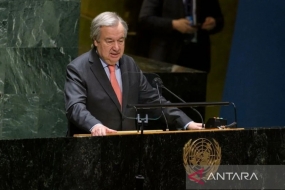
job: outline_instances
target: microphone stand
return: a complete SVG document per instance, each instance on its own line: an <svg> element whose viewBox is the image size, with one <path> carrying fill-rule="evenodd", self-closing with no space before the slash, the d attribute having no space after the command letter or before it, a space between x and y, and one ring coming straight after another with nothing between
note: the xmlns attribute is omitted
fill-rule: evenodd
<svg viewBox="0 0 285 190"><path fill-rule="evenodd" d="M148 123L148 115L146 114L145 118L141 118L139 113L138 115L137 113L137 119L138 125L141 127L138 127L137 131L138 129L138 133L140 129L141 130L141 134L143 134L144 127L145 126L143 125Z"/></svg>
<svg viewBox="0 0 285 190"><path fill-rule="evenodd" d="M232 105L234 109L234 116L235 118L233 123L229 125L234 125L236 128L237 126L237 117L235 104L231 102L193 102L191 103L173 103L155 104L128 104L129 107L134 107L137 109L146 109L157 108L178 107L178 108L185 107L199 107L216 106L227 106ZM229 126L229 127L233 127L234 126Z"/></svg>
<svg viewBox="0 0 285 190"><path fill-rule="evenodd" d="M237 127L237 117L235 104L231 102L198 102L188 103L175 94L170 90L164 86L162 81L159 77L155 77L152 81L152 85L155 85L157 88L158 90L158 85L167 91L182 102L183 102L183 104L179 103L163 104L162 107L160 105L160 108L164 107L176 107L174 106L181 107L189 107L199 115L201 119L202 124L202 128L205 128L204 121L202 115L195 109L192 107L203 106L201 107L207 106L211 106L218 105L222 106L224 105L228 105L232 104L232 105L234 109L234 116L235 118L233 123L226 126L227 128ZM138 105L131 105L133 106L137 106L136 108L140 109L153 108L158 108L158 105L147 105L149 106L144 105L140 105L136 104ZM161 104L161 102L159 103ZM131 106L130 104L129 106Z"/></svg>
<svg viewBox="0 0 285 190"><path fill-rule="evenodd" d="M163 85L161 85L162 88L166 90L171 94L182 102L184 103L188 103L182 99L167 88ZM205 128L204 123L203 117L202 116L197 110L192 107L189 107L194 111L200 116L202 125L202 128Z"/></svg>
<svg viewBox="0 0 285 190"><path fill-rule="evenodd" d="M163 110L161 106L161 112L163 116L165 121L166 127L165 131L169 131L169 128L168 123ZM156 85L156 89L158 93L159 97L159 103L162 104L161 99L161 95L159 90L159 86L157 82L155 83Z"/></svg>

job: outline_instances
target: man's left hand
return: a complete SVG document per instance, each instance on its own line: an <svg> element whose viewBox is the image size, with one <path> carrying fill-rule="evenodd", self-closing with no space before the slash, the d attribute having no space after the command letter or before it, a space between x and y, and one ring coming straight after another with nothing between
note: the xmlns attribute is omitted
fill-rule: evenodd
<svg viewBox="0 0 285 190"><path fill-rule="evenodd" d="M188 126L187 125L187 129L191 130L195 130L204 129L203 127L202 129L202 123L190 122Z"/></svg>

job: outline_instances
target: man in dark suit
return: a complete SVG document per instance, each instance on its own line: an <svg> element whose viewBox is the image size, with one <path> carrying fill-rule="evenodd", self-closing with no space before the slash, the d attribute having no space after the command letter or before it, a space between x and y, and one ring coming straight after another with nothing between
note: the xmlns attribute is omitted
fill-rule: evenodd
<svg viewBox="0 0 285 190"><path fill-rule="evenodd" d="M208 73L211 67L210 61L211 55L209 35L219 32L223 27L224 21L218 0L144 0L139 15L139 33L145 44L148 38L150 40L149 45L146 57L156 60L173 64L177 64L173 68L174 72L182 68L181 66L204 71Z"/></svg>
<svg viewBox="0 0 285 190"><path fill-rule="evenodd" d="M164 98L160 98L156 90L150 85L145 77L132 58L124 54L125 40L128 28L126 22L114 12L103 12L93 19L91 26L91 37L93 44L93 48L88 52L80 56L68 64L65 86L65 97L66 113L69 123L68 135L73 137L73 134L91 133L94 136L101 136L121 130L136 130L136 120L129 118L137 116L135 110L127 106L128 104L147 103L164 103L168 102ZM202 123L196 123L186 116L183 112L176 108L166 108L164 112L168 121L186 129L202 129ZM115 71L110 71L112 67Z"/></svg>

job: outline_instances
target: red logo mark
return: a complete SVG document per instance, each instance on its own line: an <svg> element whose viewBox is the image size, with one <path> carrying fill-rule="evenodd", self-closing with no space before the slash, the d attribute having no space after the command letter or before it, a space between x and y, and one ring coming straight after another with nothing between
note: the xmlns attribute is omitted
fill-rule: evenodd
<svg viewBox="0 0 285 190"><path fill-rule="evenodd" d="M202 180L204 169L203 167L202 169L200 169L197 171L193 173L188 175L188 177L190 180L195 182L201 185L204 185L205 182Z"/></svg>

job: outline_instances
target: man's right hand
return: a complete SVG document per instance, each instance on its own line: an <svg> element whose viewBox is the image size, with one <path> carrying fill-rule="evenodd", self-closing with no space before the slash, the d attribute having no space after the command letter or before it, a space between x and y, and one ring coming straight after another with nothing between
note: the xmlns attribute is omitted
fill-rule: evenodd
<svg viewBox="0 0 285 190"><path fill-rule="evenodd" d="M173 29L174 29L184 34L185 33L191 34L197 31L197 28L193 27L191 27L191 23L188 19L184 18L180 18L182 19L173 20L172 23Z"/></svg>
<svg viewBox="0 0 285 190"><path fill-rule="evenodd" d="M91 135L94 136L104 136L109 133L117 133L117 131L115 130L113 130L101 124L96 124L93 128L91 132Z"/></svg>

